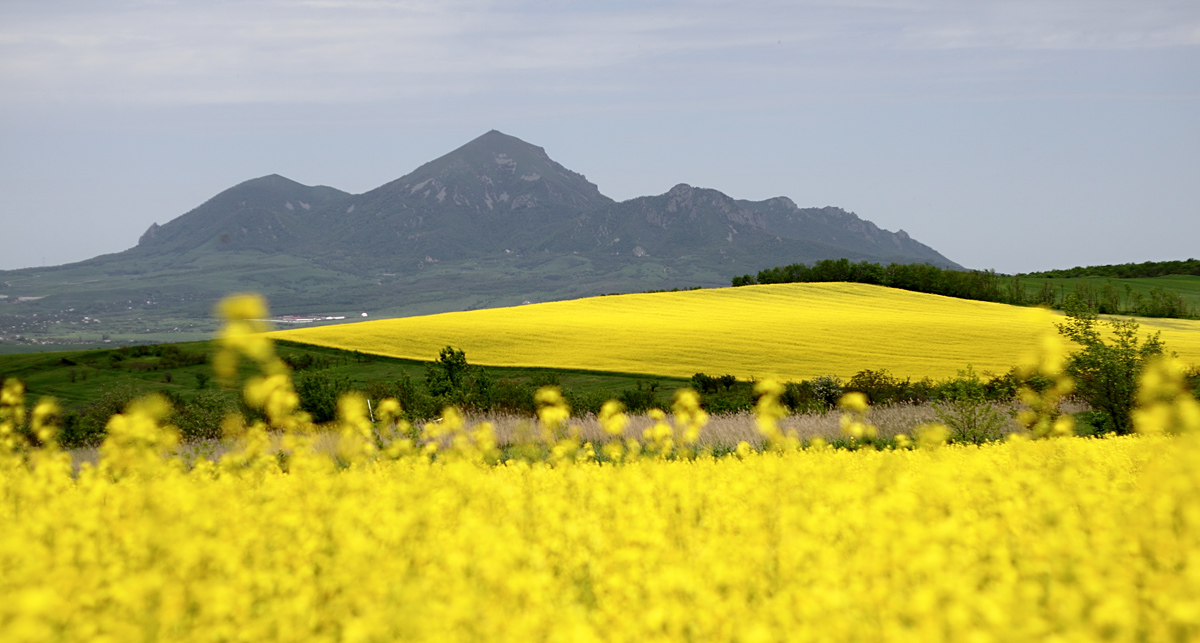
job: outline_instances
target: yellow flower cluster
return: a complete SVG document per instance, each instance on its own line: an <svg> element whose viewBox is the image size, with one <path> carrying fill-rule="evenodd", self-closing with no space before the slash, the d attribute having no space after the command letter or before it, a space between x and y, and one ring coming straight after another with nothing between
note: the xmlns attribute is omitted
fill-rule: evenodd
<svg viewBox="0 0 1200 643"><path fill-rule="evenodd" d="M1041 337L1040 351L1026 356L1018 370L1019 377L1025 382L1018 391L1018 398L1028 407L1017 414L1017 421L1036 438L1070 435L1074 433L1074 419L1059 412L1059 406L1062 398L1070 394L1074 388L1074 381L1064 373L1064 366L1069 352L1065 342L1059 334L1047 330ZM1040 376L1050 383L1045 389L1039 392L1030 387L1028 382L1032 376ZM1050 317L1048 310L1039 312L1046 317Z"/></svg>
<svg viewBox="0 0 1200 643"><path fill-rule="evenodd" d="M1151 434L1168 433L1200 432L1200 403L1184 388L1185 370L1180 360L1170 357L1161 357L1150 363L1141 375L1138 396L1139 408L1133 412L1134 427L1138 432Z"/></svg>

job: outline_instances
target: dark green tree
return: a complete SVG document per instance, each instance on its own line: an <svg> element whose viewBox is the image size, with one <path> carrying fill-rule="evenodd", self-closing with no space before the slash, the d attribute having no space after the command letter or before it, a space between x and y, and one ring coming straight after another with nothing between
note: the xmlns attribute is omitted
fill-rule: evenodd
<svg viewBox="0 0 1200 643"><path fill-rule="evenodd" d="M455 349L451 346L447 346L440 351L438 359L427 367L426 376L426 382L429 392L436 397L454 398L464 389L471 369L466 359L464 351Z"/></svg>
<svg viewBox="0 0 1200 643"><path fill-rule="evenodd" d="M1146 337L1144 341L1139 337L1139 324L1133 320L1102 320L1068 297L1068 316L1066 321L1058 325L1059 333L1081 346L1081 350L1070 355L1067 361L1067 372L1076 382L1075 393L1103 416L1104 426L1100 430L1126 434L1132 431L1132 414L1135 404L1139 376L1148 359L1165 353L1165 346L1157 332Z"/></svg>
<svg viewBox="0 0 1200 643"><path fill-rule="evenodd" d="M875 370L865 369L855 374L845 385L845 391L857 391L866 394L870 404L875 405L894 403L900 400L903 390L904 383L894 377L885 369Z"/></svg>
<svg viewBox="0 0 1200 643"><path fill-rule="evenodd" d="M179 429L183 440L189 442L220 439L222 435L222 421L229 412L233 411L235 407L220 390L206 390L198 393L191 400L178 402L172 420Z"/></svg>
<svg viewBox="0 0 1200 643"><path fill-rule="evenodd" d="M337 402L341 395L351 390L352 386L350 380L343 376L335 376L326 371L307 371L299 374L295 379L295 388L300 400L300 408L311 415L314 422L319 423L325 423L335 420L337 412Z"/></svg>

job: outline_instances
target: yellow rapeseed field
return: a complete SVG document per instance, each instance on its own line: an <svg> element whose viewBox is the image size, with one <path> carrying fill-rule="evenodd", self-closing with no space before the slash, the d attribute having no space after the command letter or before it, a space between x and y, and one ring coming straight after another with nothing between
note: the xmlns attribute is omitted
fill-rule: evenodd
<svg viewBox="0 0 1200 643"><path fill-rule="evenodd" d="M970 364L978 371L1004 372L1019 362L1051 325L1053 316L1041 310L917 293L862 284L818 283L766 285L666 293L635 294L275 332L276 338L403 358L432 360L446 344L464 350L472 363L496 366L535 366L653 374L688 377L697 372L732 374L742 378L776 377L799 380L831 373L846 378L863 369L886 369L901 377L949 377ZM1142 320L1143 331L1161 330L1169 349L1176 351L1185 363L1200 364L1200 320Z"/></svg>
<svg viewBox="0 0 1200 643"><path fill-rule="evenodd" d="M846 435L867 439L856 452L800 442L778 428L780 384L760 381L756 415L766 446L759 452L744 442L724 458L692 449L707 420L694 391L679 392L670 418L662 414L641 440L618 440L627 418L611 403L600 414L608 442L580 444L559 391L547 387L537 393L542 440L503 456L488 424L468 428L451 408L416 441L396 417L395 399L379 403L380 422L368 421L364 399L348 394L339 405L337 453L318 452L286 370L260 332L261 302L243 297L222 306L229 319L214 366L222 378L234 377L243 358L260 368L244 385L244 399L261 420L226 419L234 449L220 458L187 463L171 453L179 443L165 398L143 399L109 421L98 464L73 471L71 457L55 448L54 404L43 401L27 414L20 382L6 381L0 393L0 638L15 643L51 641L909 641L1186 641L1200 636L1200 405L1184 388L1183 365L1164 359L1143 373L1134 420L1140 435L1103 438L1016 439L979 446L945 445L943 427L929 427L895 449L873 450L863 395L844 397ZM1050 347L1040 356L1039 370L1061 361ZM272 447L268 430L281 439L282 451Z"/></svg>
<svg viewBox="0 0 1200 643"><path fill-rule="evenodd" d="M55 641L843 641L1187 641L1200 636L1200 445L1194 436L1059 440L882 452L820 449L676 461L645 459L620 465L436 462L418 458L358 462L341 471L324 458L293 459L287 474L270 461L193 468L151 457L130 465L128 452L72 477L69 460L47 455L25 465L9 457L0 462L0 635L8 643Z"/></svg>

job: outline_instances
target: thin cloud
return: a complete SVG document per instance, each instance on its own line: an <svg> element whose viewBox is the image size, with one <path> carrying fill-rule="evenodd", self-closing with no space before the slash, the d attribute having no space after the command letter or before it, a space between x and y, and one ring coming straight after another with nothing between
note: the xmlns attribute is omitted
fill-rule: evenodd
<svg viewBox="0 0 1200 643"><path fill-rule="evenodd" d="M0 9L0 76L10 102L220 103L377 101L433 94L460 95L523 84L657 86L663 69L681 70L685 77L711 77L714 83L775 68L794 81L815 73L808 68L825 60L838 75L873 79L881 68L895 74L894 53L973 49L1007 51L1200 47L1200 11L1195 3L1099 1L1021 2L858 2L660 3L619 6L582 2L536 3L334 0L295 2L259 0L243 2L143 2L11 3Z"/></svg>

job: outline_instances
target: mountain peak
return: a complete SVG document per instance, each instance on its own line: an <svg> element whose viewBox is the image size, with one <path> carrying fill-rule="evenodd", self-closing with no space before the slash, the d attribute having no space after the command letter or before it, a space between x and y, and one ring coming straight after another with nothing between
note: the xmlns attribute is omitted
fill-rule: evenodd
<svg viewBox="0 0 1200 643"><path fill-rule="evenodd" d="M396 204L403 202L408 211L424 216L427 208L458 210L463 216L482 216L493 217L520 211L537 211L560 216L568 216L613 203L583 176L568 169L551 159L543 148L496 130L491 130L446 154L421 166L412 172L363 196L361 208L372 202L395 212Z"/></svg>
<svg viewBox="0 0 1200 643"><path fill-rule="evenodd" d="M241 188L263 187L273 189L287 189L297 187L306 188L306 186L281 175L276 173L267 175L244 181L229 189L234 190Z"/></svg>
<svg viewBox="0 0 1200 643"><path fill-rule="evenodd" d="M516 137L503 133L498 130L492 129L460 147L457 151L472 149L483 149L498 153L508 153L520 151L537 153L548 159L544 148L534 145Z"/></svg>
<svg viewBox="0 0 1200 643"><path fill-rule="evenodd" d="M510 172L522 169L522 176L552 167L574 174L551 159L543 147L537 146L518 138L493 129L474 139L427 165L445 161L468 165L490 174L497 170L506 170Z"/></svg>

